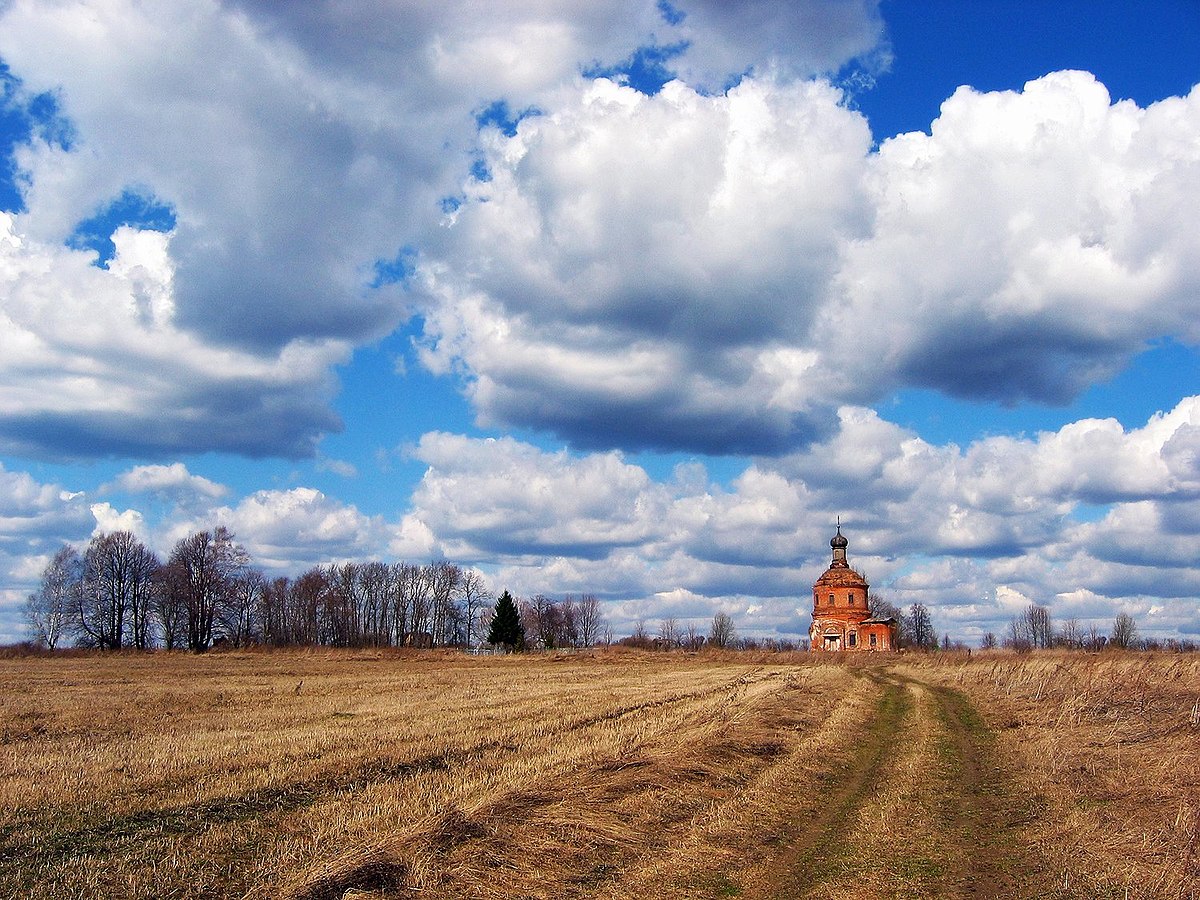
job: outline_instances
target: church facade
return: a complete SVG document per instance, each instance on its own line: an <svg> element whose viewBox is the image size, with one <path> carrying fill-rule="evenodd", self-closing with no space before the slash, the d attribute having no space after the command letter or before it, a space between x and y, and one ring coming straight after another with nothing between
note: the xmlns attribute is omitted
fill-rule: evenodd
<svg viewBox="0 0 1200 900"><path fill-rule="evenodd" d="M891 618L874 618L869 609L869 585L862 575L848 565L846 554L848 541L840 532L840 522L836 534L831 541L832 557L830 565L814 584L812 622L810 630L810 647L813 652L853 652L888 651L895 648L895 620Z"/></svg>

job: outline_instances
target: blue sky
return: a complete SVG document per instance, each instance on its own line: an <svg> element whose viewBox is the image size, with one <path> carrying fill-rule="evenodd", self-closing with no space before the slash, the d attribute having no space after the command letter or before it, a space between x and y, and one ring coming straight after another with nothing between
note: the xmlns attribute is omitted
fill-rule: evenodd
<svg viewBox="0 0 1200 900"><path fill-rule="evenodd" d="M841 515L853 560L897 604L927 603L939 630L974 641L1030 602L1104 628L1123 610L1152 636L1196 635L1200 592L1200 273L1196 221L1200 187L1200 10L1196 3L717 3L512 4L484 23L464 4L374 3L289 6L247 3L9 3L0 14L0 154L0 641L21 636L19 606L57 546L130 527L163 554L189 530L226 523L273 575L344 559L448 559L480 568L496 591L598 594L617 633L668 616L702 623L724 610L750 635L805 634L812 582L826 564L832 523Z"/></svg>

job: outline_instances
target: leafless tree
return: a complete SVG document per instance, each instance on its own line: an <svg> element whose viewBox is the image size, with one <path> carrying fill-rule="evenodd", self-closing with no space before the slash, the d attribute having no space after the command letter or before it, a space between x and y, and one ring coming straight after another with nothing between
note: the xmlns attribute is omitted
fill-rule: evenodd
<svg viewBox="0 0 1200 900"><path fill-rule="evenodd" d="M427 578L430 587L431 613L428 631L435 646L445 646L459 643L458 634L461 616L455 602L458 595L458 586L462 576L462 570L456 565L443 560L429 564Z"/></svg>
<svg viewBox="0 0 1200 900"><path fill-rule="evenodd" d="M1085 637L1078 618L1072 617L1064 621L1058 631L1055 642L1061 646L1077 650L1083 646Z"/></svg>
<svg viewBox="0 0 1200 900"><path fill-rule="evenodd" d="M396 564L393 583L395 591L393 603L394 613L394 644L399 645L407 645L413 642L413 636L428 631L429 595L430 587L425 567L406 563Z"/></svg>
<svg viewBox="0 0 1200 900"><path fill-rule="evenodd" d="M600 603L594 594L582 594L576 605L576 626L580 646L590 647L596 644L600 638L604 623Z"/></svg>
<svg viewBox="0 0 1200 900"><path fill-rule="evenodd" d="M38 590L27 598L25 609L26 622L33 640L38 644L53 650L63 638L70 626L74 610L79 608L84 580L83 562L78 553L71 545L64 544L54 555L43 571Z"/></svg>
<svg viewBox="0 0 1200 900"><path fill-rule="evenodd" d="M732 618L724 612L718 612L714 616L708 640L708 645L720 648L731 648L735 646L736 638L736 629Z"/></svg>
<svg viewBox="0 0 1200 900"><path fill-rule="evenodd" d="M703 647L705 640L705 636L701 634L698 626L693 622L689 622L686 628L684 638L684 646L690 651L694 652L699 650Z"/></svg>
<svg viewBox="0 0 1200 900"><path fill-rule="evenodd" d="M381 562L371 562L363 565L359 573L360 587L363 609L361 614L364 643L370 646L378 646L390 643L390 624L393 570L389 565Z"/></svg>
<svg viewBox="0 0 1200 900"><path fill-rule="evenodd" d="M463 627L466 631L466 641L468 649L474 647L479 637L479 612L492 601L492 593L487 588L487 583L476 569L464 569L458 581L458 602L462 603Z"/></svg>
<svg viewBox="0 0 1200 900"><path fill-rule="evenodd" d="M1123 649L1131 649L1135 647L1138 635L1138 631L1135 621L1131 615L1121 612L1115 617L1110 640L1110 645Z"/></svg>
<svg viewBox="0 0 1200 900"><path fill-rule="evenodd" d="M1053 631L1051 617L1049 611L1046 607L1031 603L1024 612L1027 624L1027 632L1034 647L1044 649L1051 647L1053 643Z"/></svg>
<svg viewBox="0 0 1200 900"><path fill-rule="evenodd" d="M922 603L913 603L906 619L907 629L907 637L912 646L920 650L928 650L935 649L937 645L937 638L928 609Z"/></svg>
<svg viewBox="0 0 1200 900"><path fill-rule="evenodd" d="M633 630L629 637L621 642L630 646L645 649L651 647L651 642L646 629L645 620L640 617L635 623Z"/></svg>
<svg viewBox="0 0 1200 900"><path fill-rule="evenodd" d="M218 608L228 600L235 578L248 563L248 556L244 548L235 542L233 534L224 526L219 526L211 531L200 531L178 541L168 561L171 574L168 585L179 595L187 615L187 647L195 652L202 652L212 645Z"/></svg>
<svg viewBox="0 0 1200 900"><path fill-rule="evenodd" d="M263 603L267 582L261 571L248 567L234 575L226 601L218 607L216 614L218 631L235 647L242 647L254 641L264 639L262 633L256 633L260 605Z"/></svg>
<svg viewBox="0 0 1200 900"><path fill-rule="evenodd" d="M168 563L160 567L156 574L152 588L151 605L160 630L164 647L169 651L186 645L187 635L187 613L184 601L183 592L174 588L175 569Z"/></svg>
<svg viewBox="0 0 1200 900"><path fill-rule="evenodd" d="M118 531L96 536L90 541L84 557L84 581L76 612L76 624L87 642L103 649L121 649L128 635L139 649L149 646L149 616L155 572L159 564L157 558L129 531Z"/></svg>
<svg viewBox="0 0 1200 900"><path fill-rule="evenodd" d="M556 642L558 646L579 647L580 643L577 621L577 605L573 598L569 596L558 605L557 629Z"/></svg>
<svg viewBox="0 0 1200 900"><path fill-rule="evenodd" d="M303 645L319 644L322 635L321 610L329 586L326 569L318 566L307 570L290 583L285 608L287 643Z"/></svg>
<svg viewBox="0 0 1200 900"><path fill-rule="evenodd" d="M998 645L998 641L996 635L992 632L986 632L981 639L980 648L986 650L995 649Z"/></svg>
<svg viewBox="0 0 1200 900"><path fill-rule="evenodd" d="M1032 640L1028 633L1027 623L1022 615L1017 615L1010 620L1006 637L1004 642L1006 647L1021 653L1028 652L1032 647Z"/></svg>
<svg viewBox="0 0 1200 900"><path fill-rule="evenodd" d="M673 650L678 648L681 642L682 637L679 624L677 619L673 617L669 617L661 620L659 630L659 639L661 648L665 650Z"/></svg>

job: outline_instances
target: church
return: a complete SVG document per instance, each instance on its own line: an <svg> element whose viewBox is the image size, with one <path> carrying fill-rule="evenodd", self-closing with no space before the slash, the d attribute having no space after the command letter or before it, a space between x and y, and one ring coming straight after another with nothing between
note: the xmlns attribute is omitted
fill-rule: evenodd
<svg viewBox="0 0 1200 900"><path fill-rule="evenodd" d="M873 618L869 608L868 597L869 585L862 575L849 566L846 555L848 541L841 533L839 521L836 535L831 539L832 561L813 586L813 621L810 630L810 649L816 652L849 651L888 651L894 649L895 618Z"/></svg>

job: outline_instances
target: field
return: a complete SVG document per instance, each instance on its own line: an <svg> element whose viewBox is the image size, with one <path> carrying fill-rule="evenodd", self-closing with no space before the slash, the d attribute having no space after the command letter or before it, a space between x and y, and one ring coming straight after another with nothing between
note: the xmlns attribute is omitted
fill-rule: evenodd
<svg viewBox="0 0 1200 900"><path fill-rule="evenodd" d="M451 654L281 653L0 658L0 897L229 897L315 899L380 897L1031 897L1194 898L1200 895L1200 659L1193 655L987 655L818 660L802 655L620 653L475 659Z"/></svg>

